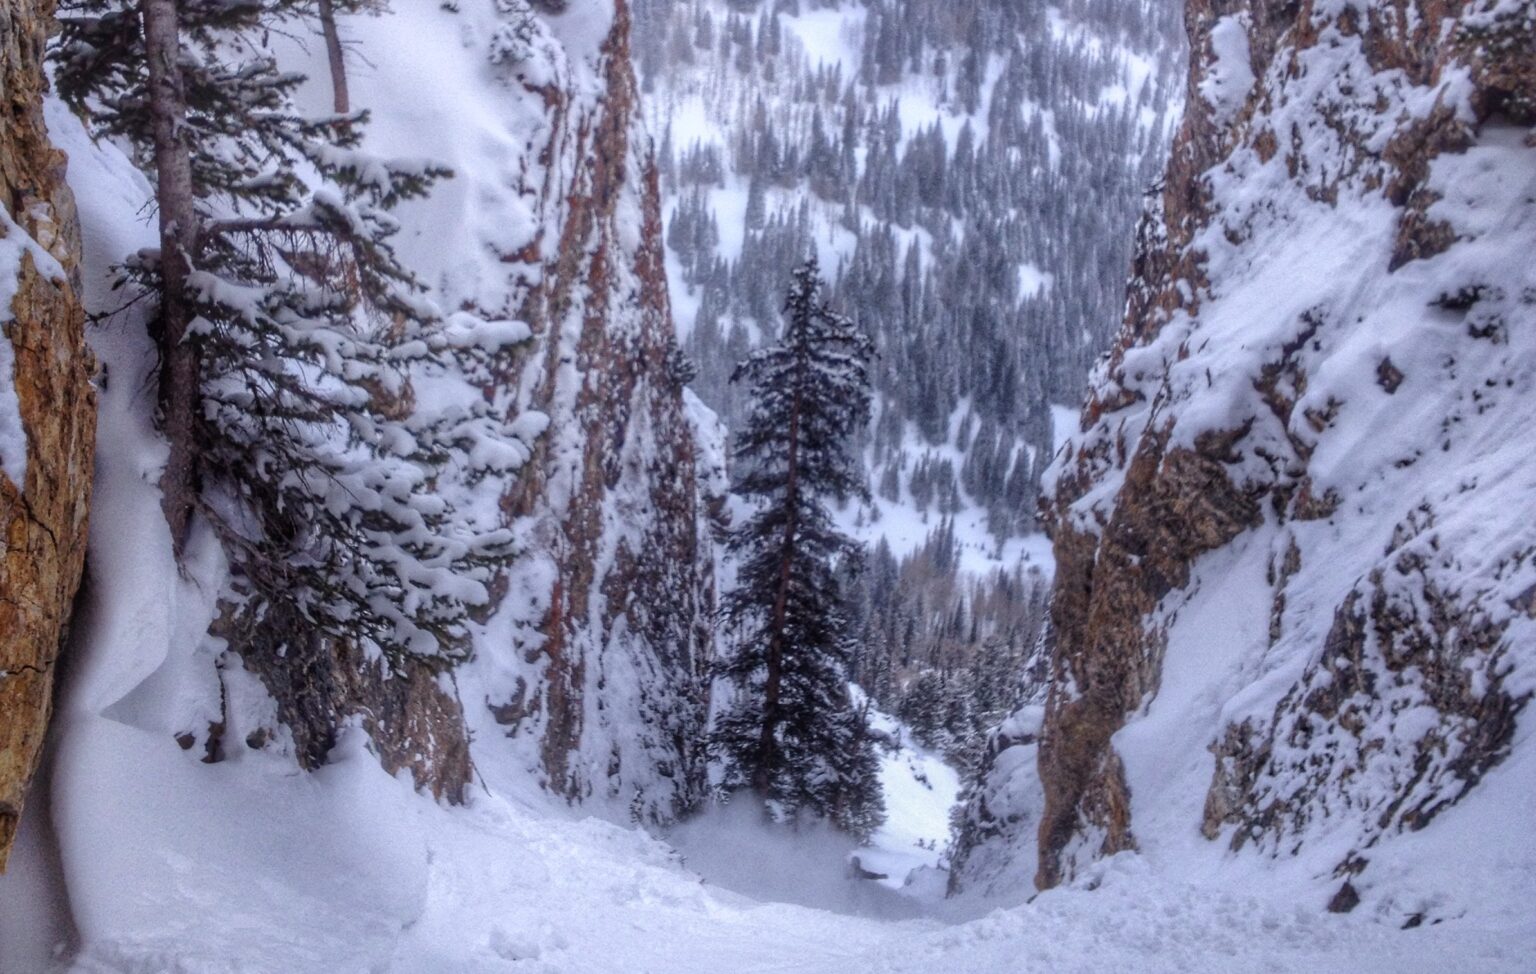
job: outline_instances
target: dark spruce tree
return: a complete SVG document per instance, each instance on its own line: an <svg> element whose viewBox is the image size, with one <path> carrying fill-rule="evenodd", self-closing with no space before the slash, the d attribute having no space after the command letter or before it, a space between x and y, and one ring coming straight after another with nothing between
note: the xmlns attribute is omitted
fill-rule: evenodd
<svg viewBox="0 0 1536 974"><path fill-rule="evenodd" d="M848 667L856 639L838 568L863 557L859 546L835 527L828 505L867 494L862 467L850 450L850 438L869 422L871 341L846 317L831 311L822 300L818 268L814 258L795 270L788 294L782 339L753 353L736 368L731 381L751 384L748 417L736 436L737 494L757 504L754 513L733 532L728 546L739 560L737 587L725 599L725 617L733 648L719 668L734 690L711 741L724 766L724 785L727 790L751 789L783 818L820 817L861 838L873 832L885 816L874 748L848 688Z"/></svg>
<svg viewBox="0 0 1536 974"><path fill-rule="evenodd" d="M178 556L198 518L217 534L231 561L235 592L260 618L269 605L295 612L318 633L356 641L399 667L409 658L448 661L467 651L465 627L469 607L488 602L491 577L512 552L511 532L455 510L453 483L509 473L523 462L536 424L509 425L488 406L431 413L415 406L411 376L484 366L473 359L518 330L492 327L465 313L446 323L392 248L395 203L424 194L447 171L429 164L379 159L360 150L366 112L305 117L292 98L304 77L282 69L263 41L287 21L313 14L309 0L64 0L54 55L58 91L99 133L125 141L155 182L160 248L124 256L120 282L157 302L151 328L159 353L160 423L170 448L161 480L166 515ZM327 11L360 9L368 4L341 1Z"/></svg>

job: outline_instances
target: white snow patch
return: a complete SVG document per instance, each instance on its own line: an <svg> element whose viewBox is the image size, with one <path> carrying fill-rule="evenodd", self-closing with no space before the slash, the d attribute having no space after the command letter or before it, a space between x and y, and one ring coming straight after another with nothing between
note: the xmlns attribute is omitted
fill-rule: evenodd
<svg viewBox="0 0 1536 974"><path fill-rule="evenodd" d="M1246 100L1257 80L1251 64L1248 36L1248 18L1246 14L1230 14L1219 19L1211 30L1212 61L1204 73L1199 85L1200 94L1212 106L1219 121L1229 122Z"/></svg>

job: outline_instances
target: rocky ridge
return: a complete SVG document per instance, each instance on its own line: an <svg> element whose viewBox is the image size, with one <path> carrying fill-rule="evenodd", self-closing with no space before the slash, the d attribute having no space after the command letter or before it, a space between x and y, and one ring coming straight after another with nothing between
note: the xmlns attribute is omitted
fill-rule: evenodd
<svg viewBox="0 0 1536 974"><path fill-rule="evenodd" d="M1520 712L1532 694L1531 613L1536 538L1519 514L1532 489L1517 434L1530 419L1536 280L1507 255L1529 245L1536 194L1536 10L1524 2L1194 3L1185 16L1193 50L1185 114L1165 179L1140 228L1123 330L1094 380L1081 425L1048 477L1057 569L1048 646L1054 673L1039 732L1037 766L1021 767L1001 740L980 795L1012 796L1001 808L971 802L957 855L957 885L1033 868L1042 889L1075 877L1093 859L1162 840L1155 830L1197 828L1226 847L1310 860L1335 909L1372 897L1367 867L1377 848L1424 826L1467 794L1510 753Z"/></svg>

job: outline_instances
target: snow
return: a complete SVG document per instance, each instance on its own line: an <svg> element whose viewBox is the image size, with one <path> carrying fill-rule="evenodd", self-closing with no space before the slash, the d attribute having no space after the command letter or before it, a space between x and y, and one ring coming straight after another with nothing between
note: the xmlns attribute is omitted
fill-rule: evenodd
<svg viewBox="0 0 1536 974"><path fill-rule="evenodd" d="M1025 263L1018 266L1019 288L1020 296L1034 296L1042 293L1050 288L1053 277L1033 264Z"/></svg>
<svg viewBox="0 0 1536 974"><path fill-rule="evenodd" d="M26 431L21 418L19 400L16 394L14 350L8 334L0 333L0 377L4 377L4 385L0 389L0 472L20 489L25 485L28 443ZM12 318L6 325L15 323Z"/></svg>
<svg viewBox="0 0 1536 974"><path fill-rule="evenodd" d="M938 870L950 832L950 812L959 797L960 774L939 755L912 741L910 731L895 718L872 708L869 712L870 727L876 735L895 745L880 747L880 779L888 818L871 839L869 848L855 852L865 870L886 877L878 881L894 890L920 885L922 877L913 872ZM854 687L856 705L862 705L865 695ZM921 889L908 889L916 895L924 895Z"/></svg>
<svg viewBox="0 0 1536 974"><path fill-rule="evenodd" d="M1213 108L1218 121L1228 122L1246 101L1257 79L1251 65L1248 37L1248 19L1246 14L1230 14L1219 19L1211 30L1212 61L1203 74L1199 86L1200 93Z"/></svg>
<svg viewBox="0 0 1536 974"><path fill-rule="evenodd" d="M161 643L176 622L146 601L175 595L144 588L92 605L84 635L83 677L68 692L52 803L80 951L69 968L82 974L265 972L294 974L511 972L691 974L758 970L800 974L950 970L990 974L1036 969L1091 972L1121 966L1153 971L1353 970L1365 974L1439 969L1450 956L1483 972L1520 971L1536 945L1536 924L1513 903L1501 916L1400 932L1364 918L1332 916L1252 884L1195 879L1159 849L1098 864L1076 884L1022 903L984 899L938 902L935 887L850 879L847 856L877 873L933 865L914 840L942 839L956 778L935 757L909 745L882 763L891 821L865 850L827 833L791 834L763 827L742 804L682 827L663 840L555 805L529 788L474 792L465 808L439 807L381 771L356 730L346 733L332 764L314 774L300 773L286 759L255 750L211 767L142 723L153 711L129 703L176 692L156 677L178 654L140 663L131 642ZM1481 862L1507 854L1501 868L1530 880L1530 855L1518 833L1468 845L1464 837L1495 824L1484 816L1423 837L1408 853ZM153 492L131 478L107 489L106 529L121 540L105 554L157 553L157 576L178 589L159 520L146 517L134 533L116 519ZM21 959L0 941L0 967L21 974L49 969L45 956ZM875 729L899 738L900 724L876 713ZM1527 759L1500 772L1528 778L1536 766Z"/></svg>
<svg viewBox="0 0 1536 974"><path fill-rule="evenodd" d="M1430 166L1431 219L1445 221L1456 240L1445 252L1391 266L1402 212L1371 188L1377 150L1405 119L1439 105L1464 110L1466 80L1459 68L1418 86L1396 72L1375 73L1357 38L1329 27L1324 42L1275 60L1254 128L1298 132L1293 170L1281 155L1266 162L1243 144L1206 174L1216 215L1191 248L1202 253L1210 285L1143 342L1100 370L1101 402L1126 391L1133 404L1104 412L1085 432L1071 432L1053 472L1079 472L1079 458L1108 446L1070 515L1085 530L1100 530L1114 509L1128 457L1154 421L1172 446L1192 447L1203 433L1251 424L1227 470L1235 482L1263 492L1307 477L1311 497L1332 497L1331 514L1291 516L1282 524L1267 502L1261 523L1193 564L1189 584L1169 595L1145 623L1163 633L1161 678L1114 739L1131 795L1131 828L1147 866L1158 876L1249 891L1320 911L1342 884L1337 865L1351 854L1370 861L1350 882L1362 898L1356 912L1393 928L1424 917L1526 934L1536 860L1512 836L1536 808L1528 711L1521 713L1507 757L1462 794L1464 781L1448 769L1489 729L1440 695L1427 671L1459 668L1468 675L1466 694L1484 694L1496 679L1515 700L1536 685L1536 643L1520 594L1536 586L1536 532L1526 515L1536 484L1529 459L1536 349L1529 326L1536 292L1531 263L1508 257L1526 248L1536 225L1536 157L1527 131L1495 120L1484 123L1466 152L1440 154ZM1341 702L1337 715L1305 702L1339 677L1322 661L1340 608L1379 599L1404 619L1446 627L1439 634L1368 634L1359 659L1372 691ZM1232 729L1266 749L1251 789L1259 811L1277 824L1253 825L1245 847L1231 851L1236 825L1222 825L1214 841L1199 833L1216 768L1210 749ZM992 845L995 860L977 878L987 883L1034 864L1033 827L1042 799L1038 783L1011 763L988 784L992 811L1021 823ZM1225 19L1217 25L1218 74L1243 88L1255 83L1236 73L1241 26ZM1420 803L1460 798L1419 832L1397 816ZM1483 624L1504 627L1492 649L1468 646L1467 632ZM1277 408L1256 391L1267 370L1294 407ZM1318 197L1308 179L1328 181L1337 201ZM1424 638L1423 656L1406 660L1407 644ZM1084 843L1073 863L1079 867L1095 853ZM1394 384L1382 380L1390 367L1402 375Z"/></svg>
<svg viewBox="0 0 1536 974"><path fill-rule="evenodd" d="M1053 435L1052 440L1053 456L1060 452L1062 448L1080 428L1079 409L1073 406L1058 404L1051 404L1051 411Z"/></svg>
<svg viewBox="0 0 1536 974"><path fill-rule="evenodd" d="M660 837L571 810L535 785L530 742L509 743L482 707L470 709L484 776L463 808L441 807L382 771L357 728L346 730L329 766L307 775L280 752L234 747L219 765L200 761L207 722L227 715L230 739L271 720L261 688L235 666L215 667L220 646L204 638L216 589L190 580L223 573L211 538L193 537L187 577L174 568L155 485L165 449L150 427L150 352L133 309L90 335L111 379L102 394L88 589L72 641L49 763L10 874L0 881L0 970L24 974L67 968L87 974L582 972L846 974L850 972L1185 971L1526 971L1536 947L1536 859L1521 824L1536 816L1536 759L1523 726L1512 756L1432 827L1375 849L1367 881L1391 890L1371 909L1347 917L1323 913L1316 862L1296 859L1277 869L1198 838L1194 806L1209 779L1209 735L1238 712L1262 712L1305 662L1249 652L1266 637L1269 601L1262 568L1281 538L1273 524L1197 564L1190 592L1162 608L1171 623L1164 686L1116 742L1126 762L1143 849L1086 867L1073 885L1023 901L1029 873L1016 865L989 896L942 902L942 851L957 774L910 741L881 758L889 820L865 849L831 835L787 835L741 819L741 805ZM454 234L418 233L409 249L433 268L440 292L502 313L510 291L497 255L530 240L536 218L515 165L542 136L543 115L475 94L479 67L452 33L433 26L412 51L395 44L358 89L403 107L376 120L381 143L417 149L424 134L461 175L415 212ZM1388 343L1413 384L1436 384L1436 341L1392 325L1412 318L1407 300L1387 304L1314 375L1315 390L1353 391L1338 438L1318 444L1318 472L1343 488L1356 482L1349 457L1381 458L1403 450L1391 427L1431 423L1361 378ZM1491 524L1448 523L1470 550L1493 554L1529 537L1528 408L1467 433L1428 476L1419 465L1352 498L1367 511L1395 511L1408 496L1449 496L1469 477L1490 488ZM143 215L144 180L113 147L92 143L56 102L48 113L83 211L89 304L111 307L101 269L153 239ZM1517 203L1534 183L1512 132L1492 132L1476 152L1436 164L1437 214L1494 239L1457 269L1470 273L1532 224ZM1017 745L1000 756L997 795L1026 822L1015 862L1032 861L1035 746ZM1259 301L1207 322L1207 335L1246 328L1253 356L1290 337L1257 311L1283 290L1277 282ZM1311 247L1348 266L1378 271L1382 258L1346 249L1354 224L1332 236L1307 225L1273 260L1301 259ZM544 67L581 74L602 34L575 6L551 25L572 62ZM460 672L463 697L472 702L528 672L504 654ZM513 579L508 605L532 618L547 608L550 564L537 558ZM1356 533L1319 521L1302 540L1324 552L1381 551L1383 526ZM1343 556L1313 589L1292 592L1291 624L1310 611L1325 626L1330 587L1362 566ZM1039 538L990 554L965 516L957 523L972 568L999 558L1049 564ZM525 338L521 321L455 322L451 342L481 349ZM686 407L716 485L724 437L715 416L690 395ZM881 504L881 528L899 544L919 544L930 526L910 506ZM616 696L638 693L638 675L616 664L604 674ZM1073 409L1053 407L1057 447L1077 436ZM1400 918L1429 911L1445 921L1400 932ZM1039 709L1017 714L1009 733L1034 731ZM1514 395L1530 402L1530 371L1516 368ZM886 880L849 879L848 856ZM1153 353L1145 364L1155 379L1174 357ZM875 728L896 739L901 726L877 713ZM1367 289L1346 294L1366 309L1381 295ZM1466 578L1486 575L1486 563L1468 558ZM396 5L427 24L441 13ZM523 413L530 438L548 417ZM576 463L583 445L560 442ZM466 13L467 34L486 26Z"/></svg>
<svg viewBox="0 0 1536 974"><path fill-rule="evenodd" d="M1171 620L1158 690L1144 706L1142 713L1114 736L1113 743L1122 760L1131 794L1135 829L1149 858L1178 862L1187 866L1219 857L1219 844L1202 839L1198 831L1213 764L1206 746L1218 731L1224 704L1242 685L1252 647L1267 638L1269 602L1264 559L1267 537L1247 536L1198 560L1183 596L1172 596L1149 625ZM1220 598L1201 597L1206 590L1220 591Z"/></svg>
<svg viewBox="0 0 1536 974"><path fill-rule="evenodd" d="M158 873L169 886L133 885L114 891L136 905L162 894L186 913L153 909L154 927L120 928L113 938L91 940L73 969L92 974L235 971L434 974L529 971L557 974L711 974L722 971L773 971L791 974L957 971L978 974L1039 970L1087 972L1123 968L1153 971L1259 972L1345 969L1363 974L1440 970L1448 962L1487 972L1522 971L1536 940L1529 919L1485 926L1451 922L1408 931L1289 904L1259 888L1231 890L1169 879L1130 853L1100 864L1079 884L970 918L909 916L895 919L755 899L703 879L672 847L641 832L480 794L469 808L452 810L400 797L406 790L364 759L311 787L281 783L247 813L227 806L195 810L234 817L185 819L183 848L217 839L218 864L229 871L222 881L197 864L166 855ZM292 831L275 828L259 816L281 798L326 795L334 799L370 797L382 802L383 834L401 842L370 863L355 858L370 842L336 837L319 822L282 817ZM743 827L726 850L750 870L773 870L783 850ZM209 770L171 748L154 766L180 780ZM304 889L292 875L299 852L314 874ZM275 851L263 843L276 832L295 844ZM229 824L254 828L260 839L240 838ZM310 802L295 811L322 811Z"/></svg>
<svg viewBox="0 0 1536 974"><path fill-rule="evenodd" d="M781 17L781 22L788 36L795 38L803 48L807 63L813 65L840 66L845 77L851 76L851 68L859 62L859 40L862 36L867 15L862 9L847 10L839 6L803 9L798 14Z"/></svg>

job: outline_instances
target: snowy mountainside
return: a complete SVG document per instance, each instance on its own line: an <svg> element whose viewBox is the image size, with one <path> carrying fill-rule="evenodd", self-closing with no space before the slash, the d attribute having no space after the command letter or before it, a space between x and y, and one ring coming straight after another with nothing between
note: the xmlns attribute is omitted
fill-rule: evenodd
<svg viewBox="0 0 1536 974"><path fill-rule="evenodd" d="M1527 897L1536 861L1508 831L1536 807L1526 705L1536 689L1535 536L1526 513L1535 485L1527 455L1536 371L1536 280L1523 254L1536 228L1536 24L1529 2L1303 4L1287 10L1196 1L1187 14L1194 54L1185 114L1163 188L1141 231L1126 322L1111 358L1097 371L1080 427L1049 476L1058 567L1050 627L1051 697L996 745L990 775L969 806L956 879L962 889L1048 887L1093 870L1095 859L1136 848L1153 864L1236 882L1253 876L1310 908L1357 909L1397 926L1496 914Z"/></svg>
<svg viewBox="0 0 1536 974"><path fill-rule="evenodd" d="M377 17L345 17L354 105L371 110L370 150L445 163L455 172L429 199L400 208L402 251L430 285L435 302L495 324L470 335L449 315L450 341L522 342L488 356L466 391L529 421L509 447L534 444L525 474L510 496L475 496L489 515L512 523L523 542L492 614L475 622L473 660L446 671L408 664L403 674L279 617L229 622L226 560L207 530L193 533L184 572L174 564L156 485L166 446L153 427L153 353L142 302L124 309L108 268L155 241L149 183L113 143L93 141L62 102L48 102L48 136L69 155L67 177L80 203L85 304L108 317L90 335L102 364L101 424L88 570L36 815L23 831L24 867L8 879L6 930L34 930L0 945L0 968L27 971L58 944L81 947L96 969L203 970L230 952L163 920L204 916L241 924L240 910L266 911L276 938L285 914L361 941L397 933L419 911L428 862L410 784L452 803L489 788L538 804L546 793L618 820L670 821L702 795L703 668L713 596L712 543L704 519L718 459L697 435L713 434L709 411L686 397L669 355L675 346L662 269L658 199L634 92L625 4L586 4L557 15L490 1L449 6L401 4ZM279 41L278 56L312 78L303 98L330 111L317 51ZM413 390L421 398L466 394L442 376Z"/></svg>
<svg viewBox="0 0 1536 974"><path fill-rule="evenodd" d="M1120 304L1131 227L1162 151L1180 52L1175 6L1159 4L1033 6L1006 2L730 2L637 2L637 53L663 177L673 305L700 373L695 386L729 423L739 417L742 392L726 383L734 363L775 328L789 269L814 248L833 281L834 302L875 337L877 410L866 452L876 501L848 518L862 538L886 538L898 558L916 550L945 516L954 518L971 571L1045 560L1039 547L1016 540L1034 529L1035 486L1053 448L1050 403L1078 403L1087 367L1105 346Z"/></svg>

